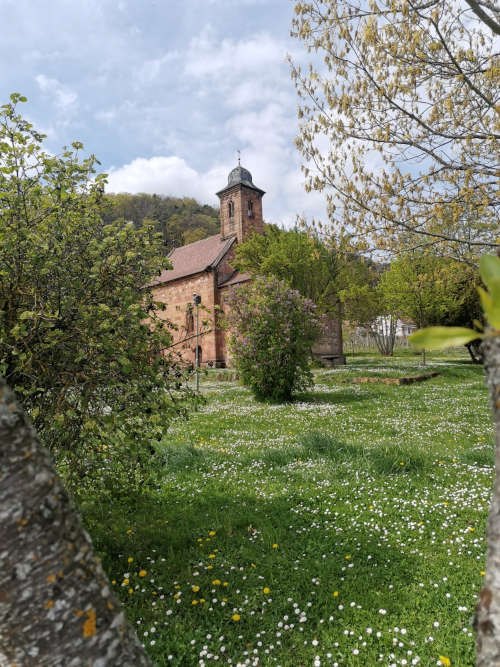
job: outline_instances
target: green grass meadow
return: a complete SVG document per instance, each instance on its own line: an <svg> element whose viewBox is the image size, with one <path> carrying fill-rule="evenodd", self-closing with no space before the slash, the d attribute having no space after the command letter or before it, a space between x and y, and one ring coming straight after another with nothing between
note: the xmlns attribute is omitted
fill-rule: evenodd
<svg viewBox="0 0 500 667"><path fill-rule="evenodd" d="M352 377L396 377L421 373L418 357L409 355L388 359L365 356L349 357L347 367L315 370L316 386L292 403L278 405L255 402L250 393L233 381L215 381L215 370L202 377L201 388L207 402L187 421L174 422L151 461L152 485L145 485L141 493L104 502L90 497L83 507L85 522L132 623L155 665L278 665L289 667L329 665L474 665L474 635L471 622L485 563L485 527L493 478L493 428L483 370L460 354L429 358L425 371L439 371L439 377L413 385L354 384Z"/></svg>

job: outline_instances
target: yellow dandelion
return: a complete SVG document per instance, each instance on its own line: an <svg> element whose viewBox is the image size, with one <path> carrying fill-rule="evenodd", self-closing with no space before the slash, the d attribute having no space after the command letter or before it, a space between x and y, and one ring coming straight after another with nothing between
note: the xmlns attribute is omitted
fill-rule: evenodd
<svg viewBox="0 0 500 667"><path fill-rule="evenodd" d="M278 549L278 544L276 543L275 542L272 546L273 549Z"/></svg>
<svg viewBox="0 0 500 667"><path fill-rule="evenodd" d="M485 575L485 571L483 570L480 572L481 576L484 576Z"/></svg>
<svg viewBox="0 0 500 667"><path fill-rule="evenodd" d="M238 622L240 619L241 618L239 614L236 613L232 615L232 620L236 622Z"/></svg>
<svg viewBox="0 0 500 667"><path fill-rule="evenodd" d="M133 592L134 592L132 588L129 588L128 591L129 594L133 594Z"/></svg>
<svg viewBox="0 0 500 667"><path fill-rule="evenodd" d="M133 532L132 529L128 529L126 532L127 535L133 534L131 533Z"/></svg>
<svg viewBox="0 0 500 667"><path fill-rule="evenodd" d="M194 599L193 599L191 604L193 605L197 605L198 604L198 600Z"/></svg>
<svg viewBox="0 0 500 667"><path fill-rule="evenodd" d="M129 579L127 578L125 578L122 584L123 585L128 585L129 583Z"/></svg>
<svg viewBox="0 0 500 667"><path fill-rule="evenodd" d="M216 535L216 532L212 530L207 534L212 537Z"/></svg>
<svg viewBox="0 0 500 667"><path fill-rule="evenodd" d="M269 594L270 592L270 588L268 587L264 587L263 590L264 594Z"/></svg>
<svg viewBox="0 0 500 667"><path fill-rule="evenodd" d="M212 559L216 558L215 557L215 554L209 554L209 558Z"/></svg>
<svg viewBox="0 0 500 667"><path fill-rule="evenodd" d="M196 585L193 585L192 587L192 591L194 592L198 592L200 589L200 587Z"/></svg>
<svg viewBox="0 0 500 667"><path fill-rule="evenodd" d="M205 602L205 599L204 598L200 598L200 602L201 604Z"/></svg>
<svg viewBox="0 0 500 667"><path fill-rule="evenodd" d="M351 557L349 554L345 556L345 559L350 560L351 558Z"/></svg>
<svg viewBox="0 0 500 667"><path fill-rule="evenodd" d="M339 592L338 591L334 591L333 594L334 597L338 597L339 596Z"/></svg>
<svg viewBox="0 0 500 667"><path fill-rule="evenodd" d="M128 563L134 562L132 561L134 560L133 557L129 557L127 560Z"/></svg>
<svg viewBox="0 0 500 667"><path fill-rule="evenodd" d="M439 659L444 666L446 667L450 667L451 663L450 659L448 657L439 655Z"/></svg>
<svg viewBox="0 0 500 667"><path fill-rule="evenodd" d="M224 583L223 581L223 586L226 587L228 587L229 583L225 581Z"/></svg>
<svg viewBox="0 0 500 667"><path fill-rule="evenodd" d="M138 574L139 574L139 577L145 577L147 575L147 571L143 569L141 569Z"/></svg>
<svg viewBox="0 0 500 667"><path fill-rule="evenodd" d="M216 586L221 584L221 581L218 579L214 579L212 582L213 585L217 585Z"/></svg>
<svg viewBox="0 0 500 667"><path fill-rule="evenodd" d="M206 566L206 569L209 570L213 569L213 565L210 565Z"/></svg>

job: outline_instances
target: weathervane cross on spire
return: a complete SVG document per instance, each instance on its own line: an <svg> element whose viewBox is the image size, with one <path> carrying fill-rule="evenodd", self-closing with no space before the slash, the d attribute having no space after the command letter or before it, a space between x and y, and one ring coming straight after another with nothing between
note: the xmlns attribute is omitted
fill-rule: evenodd
<svg viewBox="0 0 500 667"><path fill-rule="evenodd" d="M238 158L238 166L241 166L240 157L241 159L241 152L238 148L237 152Z"/></svg>

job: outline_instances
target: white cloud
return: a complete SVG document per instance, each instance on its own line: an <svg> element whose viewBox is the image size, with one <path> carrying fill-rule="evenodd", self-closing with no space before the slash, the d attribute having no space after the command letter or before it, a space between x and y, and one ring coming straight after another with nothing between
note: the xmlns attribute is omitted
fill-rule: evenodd
<svg viewBox="0 0 500 667"><path fill-rule="evenodd" d="M238 40L224 39L216 39L212 33L212 29L208 26L200 36L192 39L189 46L185 68L185 74L199 78L210 76L218 76L229 73L232 78L240 78L250 72L255 72L261 77L266 76L270 65L278 65L284 61L286 50L285 43L264 32L247 39Z"/></svg>
<svg viewBox="0 0 500 667"><path fill-rule="evenodd" d="M116 110L110 109L112 110L103 110L99 111L94 114L94 118L99 121L107 123L111 123L115 119L117 114Z"/></svg>
<svg viewBox="0 0 500 667"><path fill-rule="evenodd" d="M53 98L54 103L58 110L64 113L73 112L75 111L78 105L78 96L75 92L55 78L50 78L42 74L38 74L35 78L40 90Z"/></svg>
<svg viewBox="0 0 500 667"><path fill-rule="evenodd" d="M228 172L222 167L214 167L205 173L201 173L189 166L185 160L177 156L156 156L151 158L137 158L122 167L110 169L107 191L115 192L143 193L193 197L201 202L216 202L215 192L223 187Z"/></svg>
<svg viewBox="0 0 500 667"><path fill-rule="evenodd" d="M179 51L167 51L160 57L152 59L147 59L134 69L133 75L137 88L145 84L150 84L156 82L160 76L164 74L165 68L180 59L181 55Z"/></svg>

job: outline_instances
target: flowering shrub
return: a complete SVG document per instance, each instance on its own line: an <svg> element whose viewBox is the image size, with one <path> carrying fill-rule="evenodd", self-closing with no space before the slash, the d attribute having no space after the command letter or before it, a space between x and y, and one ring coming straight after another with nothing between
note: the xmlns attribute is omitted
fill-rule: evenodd
<svg viewBox="0 0 500 667"><path fill-rule="evenodd" d="M234 361L244 385L251 389L257 399L289 400L294 392L302 390L312 385L312 376L308 364L313 343L322 331L321 321L314 304L300 295L298 291L290 289L286 283L273 278L258 277L248 286L240 286L231 291L227 300L228 310L225 323L230 332L229 343Z"/></svg>

